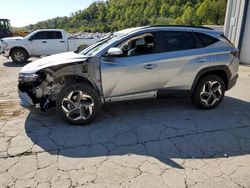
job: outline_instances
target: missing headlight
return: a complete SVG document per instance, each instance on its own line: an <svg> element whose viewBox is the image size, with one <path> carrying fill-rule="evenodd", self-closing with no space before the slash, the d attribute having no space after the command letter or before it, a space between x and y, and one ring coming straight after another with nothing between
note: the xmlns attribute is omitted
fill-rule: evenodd
<svg viewBox="0 0 250 188"><path fill-rule="evenodd" d="M37 79L39 76L38 75L33 73L34 74L28 74L20 73L18 79L19 82L33 82L37 81Z"/></svg>

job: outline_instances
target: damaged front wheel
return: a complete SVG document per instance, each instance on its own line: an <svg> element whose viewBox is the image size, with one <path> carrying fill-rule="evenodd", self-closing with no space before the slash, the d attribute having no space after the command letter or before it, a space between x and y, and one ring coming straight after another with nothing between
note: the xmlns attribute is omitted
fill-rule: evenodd
<svg viewBox="0 0 250 188"><path fill-rule="evenodd" d="M85 125L91 121L95 116L99 109L101 105L100 97L99 96L97 92L92 87L87 84L83 83L78 83L76 84L70 85L65 87L58 95L56 104L57 110L61 116L69 122L73 124L78 124Z"/></svg>

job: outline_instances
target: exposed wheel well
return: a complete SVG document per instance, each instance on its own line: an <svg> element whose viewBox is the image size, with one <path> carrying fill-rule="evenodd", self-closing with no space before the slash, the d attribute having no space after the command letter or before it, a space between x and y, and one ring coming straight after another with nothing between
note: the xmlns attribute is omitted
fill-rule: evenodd
<svg viewBox="0 0 250 188"><path fill-rule="evenodd" d="M10 51L10 56L14 50L21 49L25 51L27 54L29 58L29 53L28 52L25 48L21 47L13 47Z"/></svg>
<svg viewBox="0 0 250 188"><path fill-rule="evenodd" d="M64 77L66 85L67 84L69 84L73 82L74 84L74 82L78 82L79 84L79 82L86 83L95 89L98 93L99 95L100 93L100 91L99 90L93 82L92 82L87 78L80 76L73 75L71 76L66 76Z"/></svg>
<svg viewBox="0 0 250 188"><path fill-rule="evenodd" d="M201 80L209 75L215 75L219 77L224 81L226 89L227 92L228 88L228 81L229 77L226 71L222 70L211 70L213 71L208 71L201 74L198 78L199 79L196 79L195 83L192 89L192 91L196 91L195 90L198 84Z"/></svg>

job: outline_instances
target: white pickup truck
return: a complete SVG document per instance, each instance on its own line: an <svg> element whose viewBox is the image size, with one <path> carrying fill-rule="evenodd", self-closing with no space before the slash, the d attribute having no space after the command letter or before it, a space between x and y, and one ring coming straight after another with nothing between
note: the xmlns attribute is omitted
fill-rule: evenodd
<svg viewBox="0 0 250 188"><path fill-rule="evenodd" d="M63 30L59 29L43 29L39 30L36 30L24 37L15 37L5 38L1 39L0 44L0 54L8 58L11 57L14 63L21 63L26 62L29 57L34 57L45 56L64 52L73 51L78 51L98 41L98 38L85 38L81 39L69 38L67 33Z"/></svg>

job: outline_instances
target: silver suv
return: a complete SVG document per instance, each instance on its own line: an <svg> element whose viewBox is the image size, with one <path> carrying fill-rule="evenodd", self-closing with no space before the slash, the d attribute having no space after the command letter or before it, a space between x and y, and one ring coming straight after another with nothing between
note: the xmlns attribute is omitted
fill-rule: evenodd
<svg viewBox="0 0 250 188"><path fill-rule="evenodd" d="M116 101L147 98L155 98L164 95L188 96L191 97L195 105L201 108L208 109L212 109L219 105L223 98L226 91L232 88L236 83L238 77L239 59L239 52L223 34L206 27L170 26L144 26L146 27L133 28L120 31L112 34L93 45L85 49L79 53L69 52L46 57L33 62L23 67L19 75L19 93L21 100L21 105L27 108L35 108L44 111L51 107L55 106L59 114L69 122L73 124L86 124L94 118L103 103Z"/></svg>

